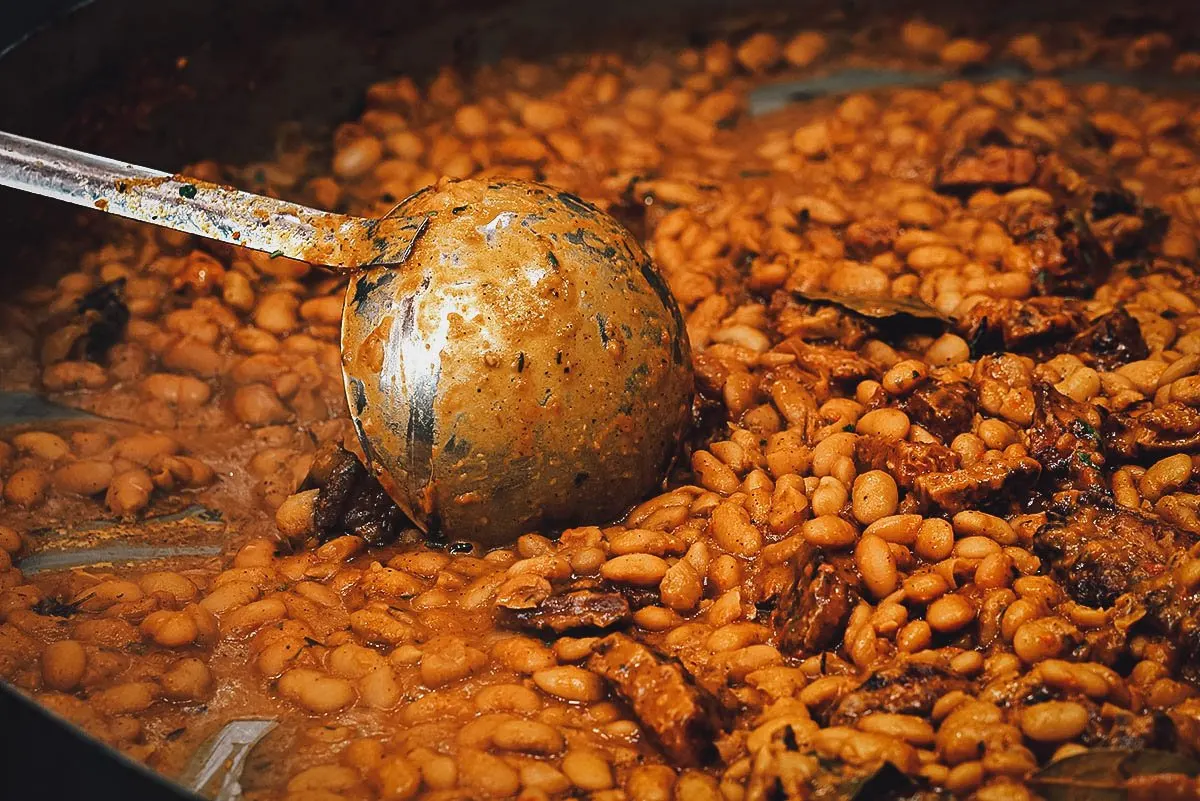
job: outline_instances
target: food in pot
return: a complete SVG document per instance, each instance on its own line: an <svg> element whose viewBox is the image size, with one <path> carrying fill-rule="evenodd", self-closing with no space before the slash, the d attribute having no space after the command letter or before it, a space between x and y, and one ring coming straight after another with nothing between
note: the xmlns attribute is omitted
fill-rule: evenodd
<svg viewBox="0 0 1200 801"><path fill-rule="evenodd" d="M1090 61L1194 73L1200 60L1161 34L1105 36L1087 29L970 40L912 19L880 45L813 31L753 34L670 52L565 56L551 64L510 63L370 86L364 116L338 129L330 156L317 147L288 147L271 164L193 167L202 174L326 208L378 215L441 177L534 178L578 195L622 219L654 257L683 310L698 387L694 430L666 489L615 519L597 513L591 526L526 532L509 548L425 541L363 467L343 398L338 341L343 283L301 263L227 249L135 225L115 225L55 283L31 287L9 303L3 382L104 416L4 431L0 675L99 738L173 776L203 739L233 717L276 716L280 726L256 748L242 781L247 798L303 800L430 798L746 799L951 796L1018 800L1109 784L1135 797L1196 795L1198 610L1200 359L1196 93L1050 78L987 80L993 53L1043 71ZM72 534L103 542L129 537L228 542L223 554L23 573L14 563L97 516L121 525ZM756 87L845 64L967 70L960 78L805 98L753 114ZM175 514L196 504L221 513L200 519Z"/></svg>

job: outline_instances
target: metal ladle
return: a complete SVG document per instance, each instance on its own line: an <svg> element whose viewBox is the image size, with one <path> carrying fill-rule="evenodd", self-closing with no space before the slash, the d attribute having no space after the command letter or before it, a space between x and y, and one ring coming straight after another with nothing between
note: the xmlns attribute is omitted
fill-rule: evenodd
<svg viewBox="0 0 1200 801"><path fill-rule="evenodd" d="M635 238L611 217L576 197L540 183L502 180L464 180L422 190L380 220L334 214L178 175L172 175L0 132L0 184L199 236L324 266L351 275L343 307L341 351L348 405L368 466L397 504L427 533L499 545L532 530L614 518L653 489L660 480L690 419L693 384L689 345L680 312L656 268Z"/></svg>

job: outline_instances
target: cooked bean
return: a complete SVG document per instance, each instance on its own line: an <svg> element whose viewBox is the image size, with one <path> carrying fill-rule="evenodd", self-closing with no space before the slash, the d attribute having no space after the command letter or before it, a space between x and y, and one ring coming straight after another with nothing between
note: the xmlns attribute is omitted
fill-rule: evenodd
<svg viewBox="0 0 1200 801"><path fill-rule="evenodd" d="M520 774L504 761L485 752L472 749L465 749L459 752L458 771L460 784L466 789L470 797L493 798L501 798L514 795L520 787Z"/></svg>
<svg viewBox="0 0 1200 801"><path fill-rule="evenodd" d="M762 535L751 520L749 514L743 507L731 502L723 502L714 509L711 520L711 529L715 540L719 546L730 553L746 556L756 555L762 549Z"/></svg>
<svg viewBox="0 0 1200 801"><path fill-rule="evenodd" d="M291 417L291 413L283 404L270 386L256 383L238 387L234 394L232 402L234 412L238 419L251 426L266 426L285 422Z"/></svg>
<svg viewBox="0 0 1200 801"><path fill-rule="evenodd" d="M166 349L161 356L163 365L170 369L180 371L204 378L214 378L222 374L223 358L213 347L190 337L185 336Z"/></svg>
<svg viewBox="0 0 1200 801"><path fill-rule="evenodd" d="M140 467L113 476L105 497L105 502L109 509L117 514L125 515L137 512L148 506L154 485L149 473Z"/></svg>
<svg viewBox="0 0 1200 801"><path fill-rule="evenodd" d="M924 359L928 364L935 366L951 366L966 361L970 358L970 349L968 344L963 338L953 334L942 334L925 350Z"/></svg>
<svg viewBox="0 0 1200 801"><path fill-rule="evenodd" d="M158 610L147 616L141 624L141 631L160 645L169 648L178 648L191 644L199 635L199 629L193 616L183 611Z"/></svg>
<svg viewBox="0 0 1200 801"><path fill-rule="evenodd" d="M820 477L817 487L813 492L810 504L813 516L835 515L839 514L849 499L849 494L844 483L840 480L831 476Z"/></svg>
<svg viewBox="0 0 1200 801"><path fill-rule="evenodd" d="M77 687L84 675L87 663L86 653L82 645L74 640L63 640L47 645L42 652L41 663L43 680L48 688L68 693Z"/></svg>
<svg viewBox="0 0 1200 801"><path fill-rule="evenodd" d="M565 744L563 736L555 729L547 724L529 720L512 720L500 724L492 733L492 741L495 746L504 750L543 755L555 754L562 750Z"/></svg>
<svg viewBox="0 0 1200 801"><path fill-rule="evenodd" d="M7 482L3 485L4 497L6 501L17 506L29 508L39 505L44 501L49 484L49 478L45 472L39 469L30 467L18 470L8 477Z"/></svg>
<svg viewBox="0 0 1200 801"><path fill-rule="evenodd" d="M612 768L599 752L590 750L572 749L562 759L562 770L575 786L583 790L592 792L605 790L613 786Z"/></svg>
<svg viewBox="0 0 1200 801"><path fill-rule="evenodd" d="M250 602L232 611L222 619L222 627L223 631L238 635L244 634L274 621L284 618L287 614L287 608L283 601L276 597L270 597Z"/></svg>
<svg viewBox="0 0 1200 801"><path fill-rule="evenodd" d="M1165 494L1173 492L1184 486L1191 479L1192 461L1190 455L1181 453L1163 458L1146 470L1138 484L1138 490L1143 497L1151 501L1156 501Z"/></svg>
<svg viewBox="0 0 1200 801"><path fill-rule="evenodd" d="M666 570L659 588L663 604L676 611L682 612L694 609L701 599L704 587L702 574L686 559L681 559Z"/></svg>
<svg viewBox="0 0 1200 801"><path fill-rule="evenodd" d="M369 136L363 136L346 143L335 152L332 167L335 174L343 178L356 178L365 174L380 161L383 155L383 146L379 139Z"/></svg>
<svg viewBox="0 0 1200 801"><path fill-rule="evenodd" d="M427 686L438 687L464 678L481 669L486 662L486 655L477 649L466 645L456 638L448 638L439 642L427 644L420 666L421 679Z"/></svg>
<svg viewBox="0 0 1200 801"><path fill-rule="evenodd" d="M923 520L920 515L912 514L902 514L883 517L867 526L863 533L877 536L888 542L904 545L911 545L915 544L918 532Z"/></svg>
<svg viewBox="0 0 1200 801"><path fill-rule="evenodd" d="M97 583L89 587L74 598L73 603L84 609L91 611L105 610L116 604L129 603L135 603L144 597L144 593L136 583L120 579L108 579Z"/></svg>
<svg viewBox="0 0 1200 801"><path fill-rule="evenodd" d="M868 412L861 417L855 425L855 431L860 434L881 436L892 439L903 439L907 437L911 428L910 420L907 414L899 409L883 408Z"/></svg>
<svg viewBox="0 0 1200 801"><path fill-rule="evenodd" d="M57 435L47 432L31 431L20 433L13 437L12 443L18 452L28 454L37 458L52 462L58 461L70 455L70 447L67 442Z"/></svg>
<svg viewBox="0 0 1200 801"><path fill-rule="evenodd" d="M115 457L132 462L138 465L147 466L157 457L161 457L178 453L180 447L178 442L168 435L152 433L141 433L122 437L113 443L112 452Z"/></svg>
<svg viewBox="0 0 1200 801"><path fill-rule="evenodd" d="M261 591L251 581L231 580L213 588L199 605L214 614L220 615L230 610L246 605L259 597Z"/></svg>
<svg viewBox="0 0 1200 801"><path fill-rule="evenodd" d="M375 772L378 790L381 798L387 801L406 801L415 797L419 792L422 781L422 773L412 763L400 756L392 756L381 761Z"/></svg>
<svg viewBox="0 0 1200 801"><path fill-rule="evenodd" d="M578 667L568 665L538 670L532 673L532 681L546 693L569 701L588 702L601 700L606 693L602 680L598 675Z"/></svg>
<svg viewBox="0 0 1200 801"><path fill-rule="evenodd" d="M886 472L879 470L872 470L858 476L854 481L852 493L852 507L855 518L865 525L869 524L895 513L898 501L898 490L895 480Z"/></svg>
<svg viewBox="0 0 1200 801"><path fill-rule="evenodd" d="M392 669L386 665L382 665L371 671L359 680L358 685L359 697L365 706L375 709L390 709L396 706L402 698L403 689Z"/></svg>
<svg viewBox="0 0 1200 801"><path fill-rule="evenodd" d="M926 619L931 627L938 632L949 632L957 630L971 622L974 618L976 613L974 608L968 600L960 595L950 594L941 597L931 603L926 614Z"/></svg>
<svg viewBox="0 0 1200 801"><path fill-rule="evenodd" d="M161 683L164 695L168 698L179 701L196 701L207 697L214 685L215 681L211 671L203 661L197 658L185 658L174 663L161 677Z"/></svg>
<svg viewBox="0 0 1200 801"><path fill-rule="evenodd" d="M17 554L22 550L23 544L20 534L15 530L6 526L0 525L0 550L3 550L11 556Z"/></svg>
<svg viewBox="0 0 1200 801"><path fill-rule="evenodd" d="M909 359L898 362L885 373L881 382L886 392L896 395L903 394L909 391L927 375L928 367L924 362Z"/></svg>
<svg viewBox="0 0 1200 801"><path fill-rule="evenodd" d="M1054 743L1072 739L1080 735L1087 726L1089 717L1086 708L1081 704L1071 701L1047 701L1026 707L1021 713L1020 724L1022 732L1033 741Z"/></svg>
<svg viewBox="0 0 1200 801"><path fill-rule="evenodd" d="M922 522L918 530L914 547L915 552L922 558L930 562L937 562L949 556L954 546L954 533L950 522L937 518L928 518Z"/></svg>
<svg viewBox="0 0 1200 801"><path fill-rule="evenodd" d="M357 784L359 780L357 772L346 766L327 764L307 768L293 776L287 784L287 789L291 797L309 791L328 791L335 792L348 789Z"/></svg>
<svg viewBox="0 0 1200 801"><path fill-rule="evenodd" d="M182 408L193 409L202 407L211 398L211 389L207 383L195 377L168 373L157 373L146 377L141 384L142 391L151 397Z"/></svg>
<svg viewBox="0 0 1200 801"><path fill-rule="evenodd" d="M810 544L825 548L835 549L848 547L856 541L858 534L854 527L840 518L833 515L823 515L807 521L801 526L801 534Z"/></svg>
<svg viewBox="0 0 1200 801"><path fill-rule="evenodd" d="M1062 634L1050 619L1035 619L1023 623L1016 628L1012 638L1014 651L1027 663L1033 664L1045 659L1059 656L1065 645Z"/></svg>
<svg viewBox="0 0 1200 801"><path fill-rule="evenodd" d="M158 685L144 681L136 681L118 684L92 694L89 699L89 704L108 715L133 714L143 712L153 704L159 692Z"/></svg>
<svg viewBox="0 0 1200 801"><path fill-rule="evenodd" d="M600 572L603 577L611 581L642 586L653 586L661 582L669 567L666 561L658 556L644 554L630 554L613 558L601 565Z"/></svg>
<svg viewBox="0 0 1200 801"><path fill-rule="evenodd" d="M894 591L898 583L898 573L895 560L886 541L876 535L864 534L859 540L855 549L855 561L865 584L872 595L876 598L883 598Z"/></svg>
<svg viewBox="0 0 1200 801"><path fill-rule="evenodd" d="M553 651L535 640L524 637L511 637L498 641L492 648L492 655L503 665L510 669L521 673L530 674L552 667L556 661Z"/></svg>
<svg viewBox="0 0 1200 801"><path fill-rule="evenodd" d="M314 522L313 511L319 490L313 489L288 496L276 511L275 516L276 523L281 533L289 537L299 537L314 533Z"/></svg>
<svg viewBox="0 0 1200 801"><path fill-rule="evenodd" d="M717 458L707 451L698 450L692 454L692 466L701 485L707 488L725 495L736 491L740 483L735 473Z"/></svg>
<svg viewBox="0 0 1200 801"><path fill-rule="evenodd" d="M51 479L55 488L61 492L85 496L94 495L107 490L114 476L114 469L110 462L95 460L78 460L64 465L55 470Z"/></svg>
<svg viewBox="0 0 1200 801"><path fill-rule="evenodd" d="M307 668L295 668L283 674L278 681L278 687L281 694L297 702L312 712L320 714L328 714L344 708L354 702L356 695L353 685L343 679L335 678Z"/></svg>

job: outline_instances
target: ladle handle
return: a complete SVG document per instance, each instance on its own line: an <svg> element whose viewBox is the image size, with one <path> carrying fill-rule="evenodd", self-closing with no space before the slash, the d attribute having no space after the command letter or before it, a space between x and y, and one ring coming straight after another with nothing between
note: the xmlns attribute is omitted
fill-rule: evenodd
<svg viewBox="0 0 1200 801"><path fill-rule="evenodd" d="M0 131L0 186L6 186L191 234L276 255L345 270L404 262L427 223L427 218L388 217L373 219L330 213L212 183L137 166Z"/></svg>

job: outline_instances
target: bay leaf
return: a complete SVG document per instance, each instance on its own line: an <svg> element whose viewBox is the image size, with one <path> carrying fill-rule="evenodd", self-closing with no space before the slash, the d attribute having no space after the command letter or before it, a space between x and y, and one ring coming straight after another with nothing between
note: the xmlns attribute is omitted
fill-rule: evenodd
<svg viewBox="0 0 1200 801"><path fill-rule="evenodd" d="M1135 751L1120 749L1094 749L1053 762L1029 778L1028 782L1045 801L1128 801L1127 784L1134 777L1168 774L1181 774L1191 777L1200 776L1200 763L1182 754L1150 749Z"/></svg>
<svg viewBox="0 0 1200 801"><path fill-rule="evenodd" d="M919 298L913 297L898 298L825 292L817 290L793 290L794 295L810 301L833 303L863 316L879 319L901 316L940 321L948 323L953 321Z"/></svg>

